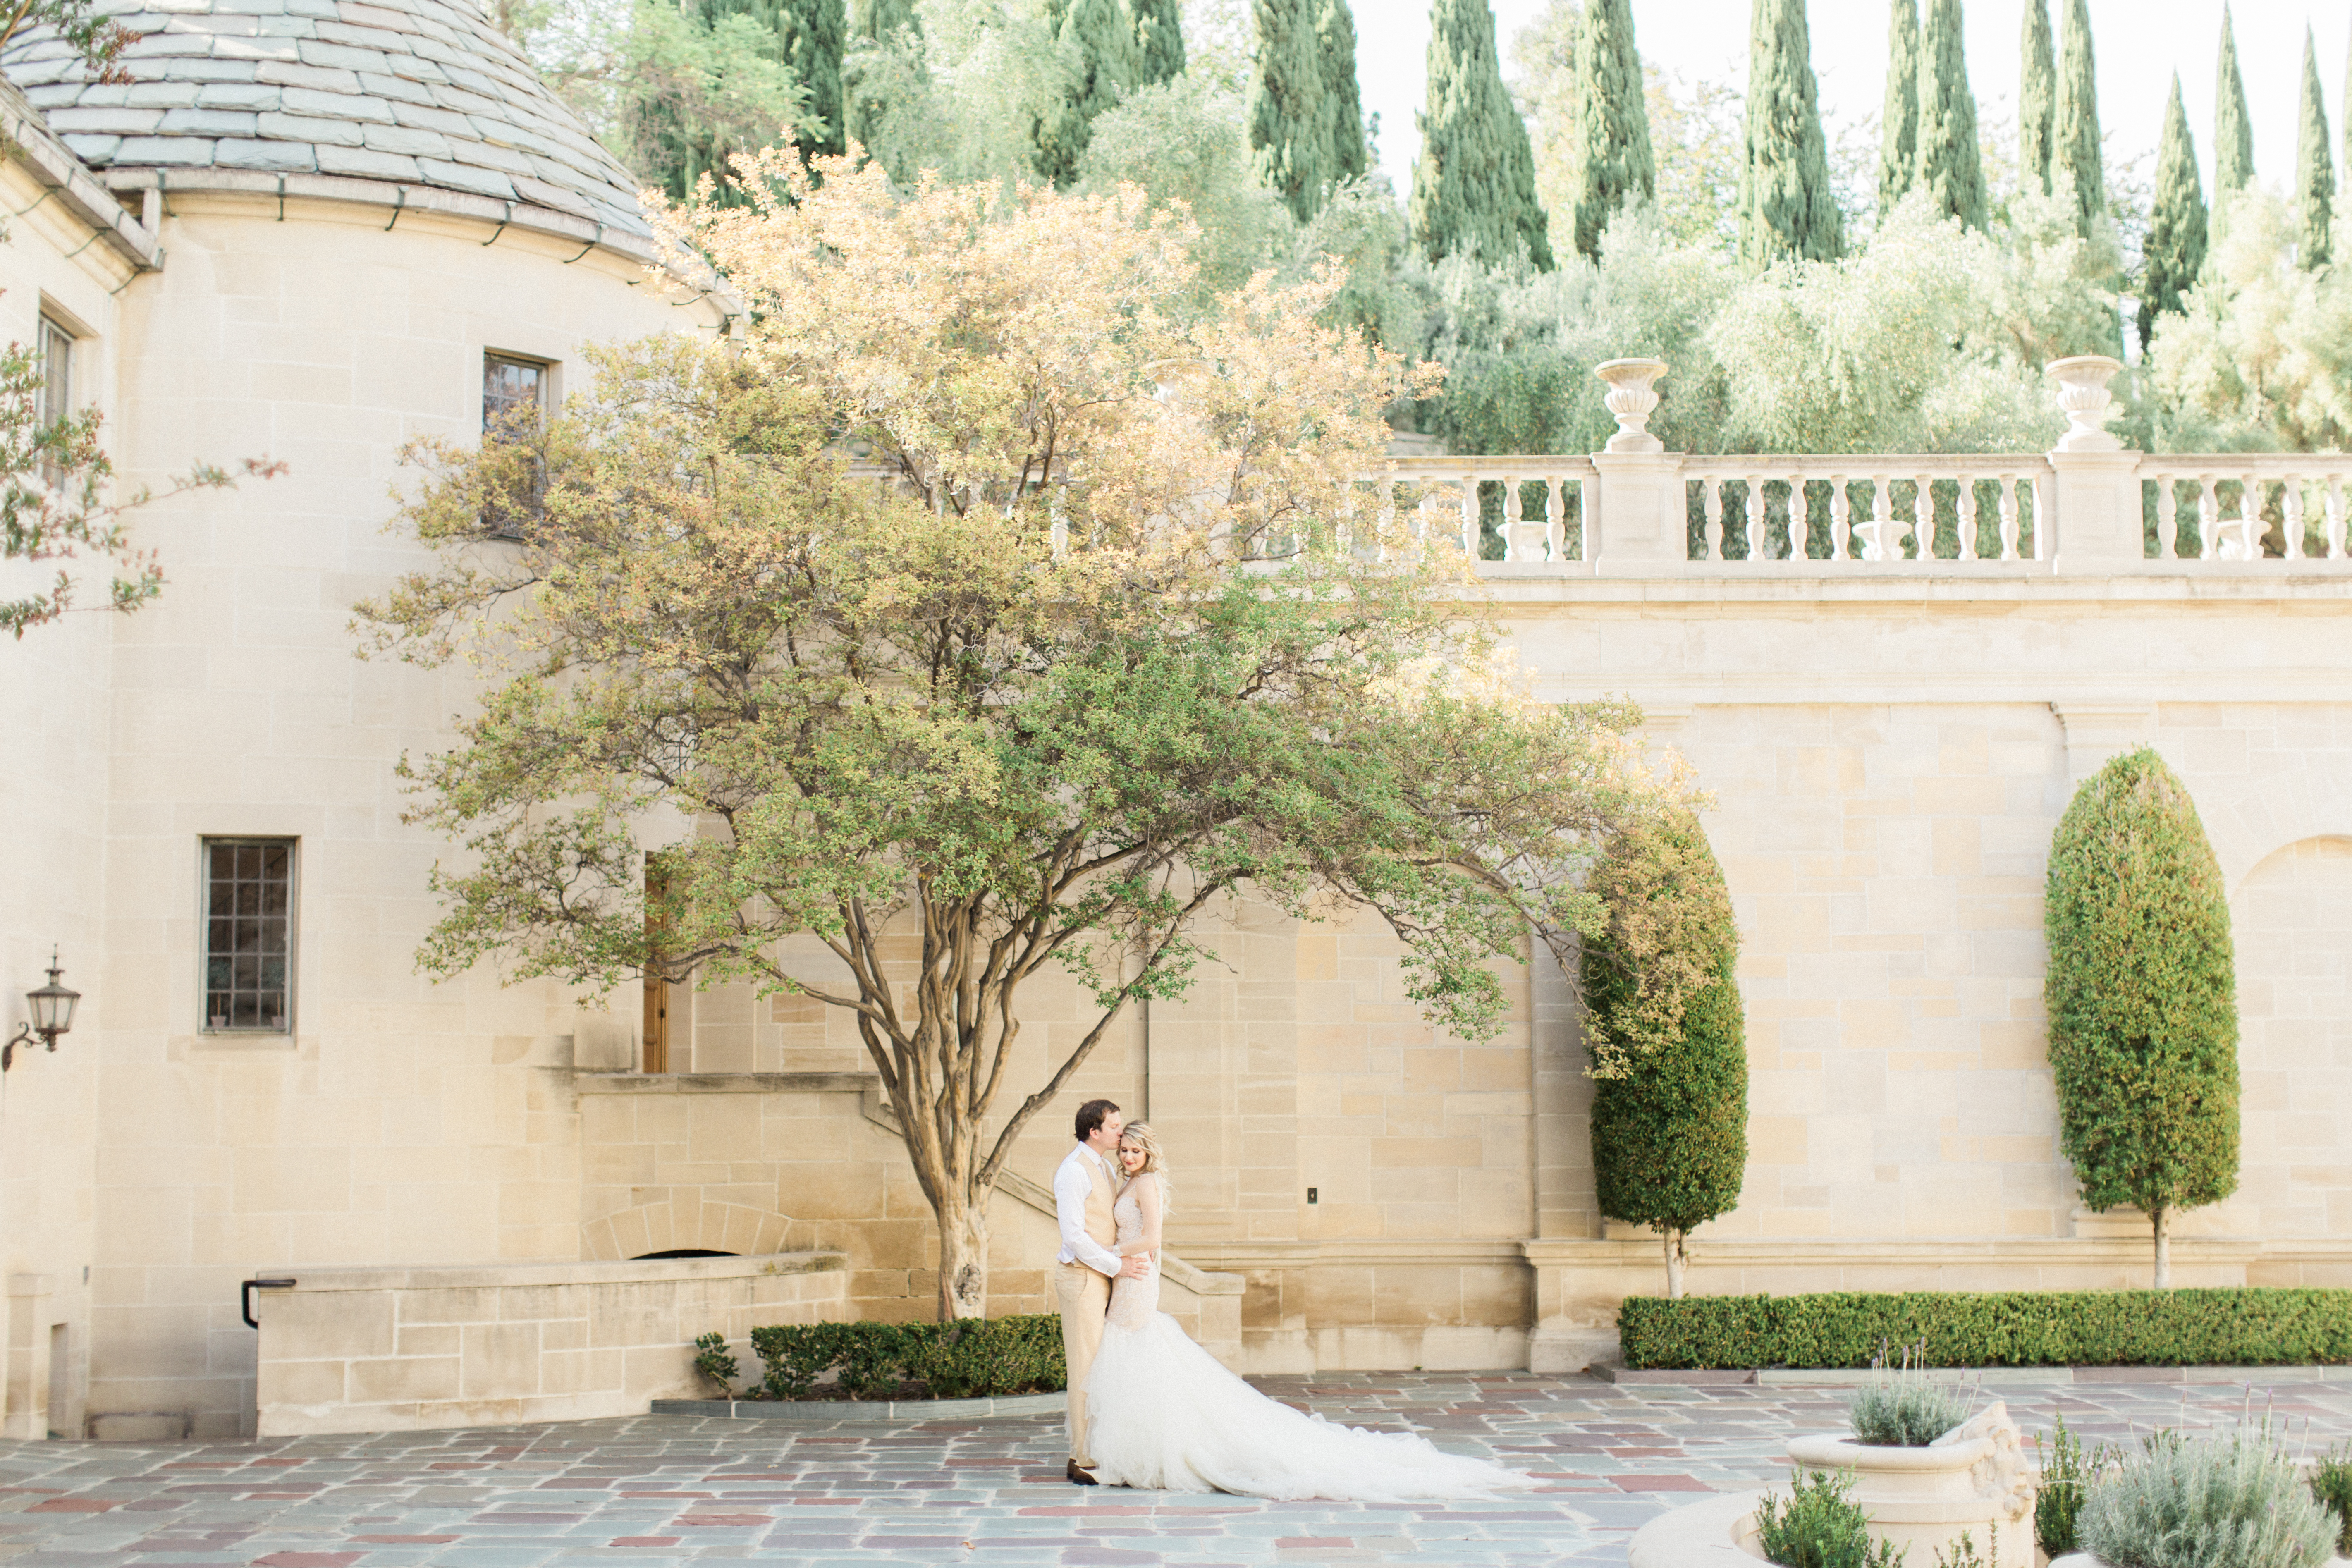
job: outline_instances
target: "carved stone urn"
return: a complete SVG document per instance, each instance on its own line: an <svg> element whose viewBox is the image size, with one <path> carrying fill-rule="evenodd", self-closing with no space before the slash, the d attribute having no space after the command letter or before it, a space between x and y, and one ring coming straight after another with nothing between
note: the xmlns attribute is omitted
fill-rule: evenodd
<svg viewBox="0 0 2352 1568"><path fill-rule="evenodd" d="M1963 1530L1990 1568L2034 1568L2036 1551L2032 1516L2035 1474L2023 1457L2021 1434L2002 1403L1995 1403L1925 1447L1867 1445L1837 1436L1806 1436L1790 1440L1788 1451L1798 1471L1847 1472L1855 1477L1852 1496L1871 1521L1874 1536L1907 1549L1906 1563L1926 1567L1939 1551L1948 1560Z"/></svg>
<svg viewBox="0 0 2352 1568"><path fill-rule="evenodd" d="M1610 386L1603 403L1618 421L1619 432L1608 440L1605 449L1612 453L1662 453L1663 443L1646 431L1647 421L1661 399L1654 385L1669 369L1662 360L1634 358L1608 361L1597 366L1595 374Z"/></svg>
<svg viewBox="0 0 2352 1568"><path fill-rule="evenodd" d="M2117 411L2106 382L2125 367L2120 362L2104 355L2079 355L2052 361L2045 369L2061 383L2057 402L2069 421L2069 428L2055 447L2060 452L2115 452L2124 449L2121 441L2103 426Z"/></svg>

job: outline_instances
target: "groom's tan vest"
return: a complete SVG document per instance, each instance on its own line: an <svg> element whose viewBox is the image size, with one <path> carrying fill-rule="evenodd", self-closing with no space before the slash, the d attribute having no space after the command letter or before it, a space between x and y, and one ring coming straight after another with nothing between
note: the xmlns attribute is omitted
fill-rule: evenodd
<svg viewBox="0 0 2352 1568"><path fill-rule="evenodd" d="M1117 1226L1114 1212L1117 1192L1102 1162L1089 1160L1090 1185L1084 1213L1084 1228L1089 1237L1107 1249L1115 1249L1117 1242Z"/></svg>

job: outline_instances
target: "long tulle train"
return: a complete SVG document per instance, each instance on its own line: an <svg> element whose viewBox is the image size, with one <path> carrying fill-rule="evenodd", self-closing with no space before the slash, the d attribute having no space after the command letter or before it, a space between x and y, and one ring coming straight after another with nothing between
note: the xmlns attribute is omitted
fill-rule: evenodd
<svg viewBox="0 0 2352 1568"><path fill-rule="evenodd" d="M1494 1463L1445 1454L1419 1436L1349 1427L1291 1409L1259 1394L1195 1343L1165 1314L1153 1313L1139 1330L1108 1326L1087 1384L1090 1442L1101 1482L1178 1491L1220 1491L1284 1500L1320 1499L1377 1501L1473 1497L1536 1487L1541 1483Z"/></svg>

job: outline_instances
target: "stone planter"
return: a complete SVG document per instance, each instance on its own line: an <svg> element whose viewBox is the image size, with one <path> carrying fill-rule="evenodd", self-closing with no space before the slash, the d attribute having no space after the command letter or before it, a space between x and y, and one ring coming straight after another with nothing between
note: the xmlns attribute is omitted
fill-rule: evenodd
<svg viewBox="0 0 2352 1568"><path fill-rule="evenodd" d="M2021 1454L2021 1436L2002 1404L1996 1403L1925 1448L1864 1445L1839 1436L1813 1436L1791 1439L1788 1453L1799 1471L1849 1472L1855 1478L1851 1497L1865 1512L1876 1535L1907 1550L1907 1568L1931 1568L1939 1551L1949 1556L1958 1535L1965 1530L1990 1568L2034 1568L2036 1552L2032 1524L2033 1473Z"/></svg>

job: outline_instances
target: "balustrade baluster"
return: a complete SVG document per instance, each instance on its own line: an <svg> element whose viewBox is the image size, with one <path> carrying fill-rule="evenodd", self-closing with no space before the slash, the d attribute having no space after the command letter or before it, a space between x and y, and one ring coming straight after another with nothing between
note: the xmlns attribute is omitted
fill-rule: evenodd
<svg viewBox="0 0 2352 1568"><path fill-rule="evenodd" d="M1463 482L1459 539L1460 547L1466 557L1474 561L1480 558L1480 476L1474 472L1465 476Z"/></svg>
<svg viewBox="0 0 2352 1568"><path fill-rule="evenodd" d="M2019 542L2021 531L2021 511L2018 488L2021 476L2013 471L2000 475L1998 500L1999 560L2014 561L2019 559Z"/></svg>
<svg viewBox="0 0 2352 1568"><path fill-rule="evenodd" d="M2326 541L2325 554L2329 560L2344 559L2347 550L2344 492L2341 474L2331 473L2324 479Z"/></svg>
<svg viewBox="0 0 2352 1568"><path fill-rule="evenodd" d="M1849 479L1845 475L1832 475L1831 480L1831 527L1832 538L1831 559L1842 563L1850 558L1851 531L1851 503L1848 490Z"/></svg>
<svg viewBox="0 0 2352 1568"><path fill-rule="evenodd" d="M1522 501L1517 478L1507 476L1503 480L1502 512L1499 528L1503 548L1503 560L1511 563L1528 559L1519 536L1519 529L1522 519Z"/></svg>
<svg viewBox="0 0 2352 1568"><path fill-rule="evenodd" d="M1862 559L1874 562L1889 559L1888 544L1895 528L1891 476L1883 472L1871 475L1874 490L1874 510Z"/></svg>
<svg viewBox="0 0 2352 1568"><path fill-rule="evenodd" d="M1958 559L1972 562L1979 559L1977 537L1978 477L1963 474L1958 482L1957 500Z"/></svg>
<svg viewBox="0 0 2352 1568"><path fill-rule="evenodd" d="M2200 520L2199 559L2209 560L2214 558L2220 521L2220 506L2217 478L2211 474L2200 475L2199 516Z"/></svg>
<svg viewBox="0 0 2352 1568"><path fill-rule="evenodd" d="M2246 560L2261 560L2264 553L2262 540L2263 529L2260 518L2262 482L2257 475L2250 473L2242 476L2241 531Z"/></svg>
<svg viewBox="0 0 2352 1568"><path fill-rule="evenodd" d="M1547 560L1556 562L1563 560L1565 479L1555 476L1543 481L1545 489L1543 531L1543 547Z"/></svg>
<svg viewBox="0 0 2352 1568"><path fill-rule="evenodd" d="M1726 558L1723 533L1723 486L1726 482L1720 476L1707 475L1700 479L1703 519L1703 559L1718 560Z"/></svg>
<svg viewBox="0 0 2352 1568"><path fill-rule="evenodd" d="M2305 552L2305 479L2300 476L2291 475L2283 479L2282 500L2282 528L2283 559L2291 562L2301 559Z"/></svg>
<svg viewBox="0 0 2352 1568"><path fill-rule="evenodd" d="M1798 562L1807 559L1809 554L1810 516L1804 476L1801 472L1789 475L1789 521L1788 526L1789 546L1786 559Z"/></svg>
<svg viewBox="0 0 2352 1568"><path fill-rule="evenodd" d="M1766 512L1762 476L1750 474L1745 477L1746 497L1744 531L1747 560L1753 562L1761 558L1766 523Z"/></svg>
<svg viewBox="0 0 2352 1568"><path fill-rule="evenodd" d="M2157 558L2162 560L2177 559L2179 554L2179 511L2176 476L2168 472L2158 474L2155 479L2158 527L2156 551Z"/></svg>
<svg viewBox="0 0 2352 1568"><path fill-rule="evenodd" d="M1934 558L1935 516L1931 478L1923 475L1914 478L1915 494L1912 509L1911 557L1923 560Z"/></svg>

